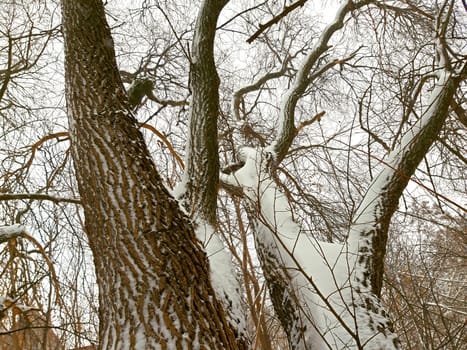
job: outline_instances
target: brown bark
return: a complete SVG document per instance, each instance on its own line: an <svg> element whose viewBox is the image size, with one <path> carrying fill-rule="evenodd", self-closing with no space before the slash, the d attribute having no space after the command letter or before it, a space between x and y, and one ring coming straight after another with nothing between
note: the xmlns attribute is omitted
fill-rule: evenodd
<svg viewBox="0 0 467 350"><path fill-rule="evenodd" d="M218 133L217 125L219 112L219 79L214 58L214 41L218 16L228 0L208 0L203 3L198 15L192 47L190 71L190 86L192 93L189 133L185 174L186 190L184 201L188 210L191 208L193 214L213 225L216 221L217 194L219 182Z"/></svg>
<svg viewBox="0 0 467 350"><path fill-rule="evenodd" d="M85 228L93 254L99 287L100 349L133 349L137 346L146 349L192 349L198 345L202 349L237 349L234 334L217 299L210 283L208 262L189 222L164 186L151 158L135 120L130 111L130 106L118 73L110 30L106 22L102 3L98 0L62 0L63 25L65 41L65 60L66 86L73 159L86 221Z"/></svg>

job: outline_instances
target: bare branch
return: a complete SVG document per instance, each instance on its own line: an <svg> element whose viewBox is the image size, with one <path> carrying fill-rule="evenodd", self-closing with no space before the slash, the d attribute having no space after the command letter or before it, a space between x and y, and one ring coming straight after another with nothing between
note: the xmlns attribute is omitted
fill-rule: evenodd
<svg viewBox="0 0 467 350"><path fill-rule="evenodd" d="M158 137L162 140L162 141L167 147L169 151L172 155L177 161L181 168L184 169L184 164L182 159L181 158L174 149L172 145L168 140L166 136L164 135L154 127L148 124L143 124L140 126L152 132Z"/></svg>
<svg viewBox="0 0 467 350"><path fill-rule="evenodd" d="M298 0L298 1L288 6L285 6L282 12L278 15L274 17L265 24L260 24L258 30L245 41L250 44L257 38L268 28L277 23L291 12L297 8L302 6L309 0Z"/></svg>
<svg viewBox="0 0 467 350"><path fill-rule="evenodd" d="M0 244L14 238L22 238L27 240L31 242L37 248L44 259L49 269L52 276L52 282L54 286L55 292L55 296L56 302L60 303L59 288L58 280L53 264L42 246L36 239L29 234L27 228L22 225L17 224L13 225L0 227Z"/></svg>
<svg viewBox="0 0 467 350"><path fill-rule="evenodd" d="M297 127L295 131L295 135L298 135L303 128L312 124L316 122L319 122L326 112L324 111L322 111L309 120L304 121Z"/></svg>
<svg viewBox="0 0 467 350"><path fill-rule="evenodd" d="M58 139L61 137L69 138L68 132L63 131L65 132L59 132L50 134L43 137L38 141L31 146L31 155L29 159L25 165L24 168L29 168L34 160L35 154L37 150L41 145L47 141L55 138Z"/></svg>
<svg viewBox="0 0 467 350"><path fill-rule="evenodd" d="M363 120L363 102L366 96L366 94L370 91L371 93L371 84L364 93L361 99L359 100L358 107L359 123L361 128L375 141L383 147L386 152L390 152L392 150L391 149L388 144L377 135L364 125Z"/></svg>
<svg viewBox="0 0 467 350"><path fill-rule="evenodd" d="M251 7L236 14L225 22L219 26L218 25L217 30L224 28L226 26L237 18L245 14L246 13L256 9L262 6L267 3L267 0L261 3L257 4L256 5Z"/></svg>
<svg viewBox="0 0 467 350"><path fill-rule="evenodd" d="M270 72L267 73L250 85L241 88L234 93L233 96L231 106L232 104L232 113L234 116L237 121L244 119L240 115L240 105L242 100L245 95L251 92L259 90L267 81L278 78L284 75L287 69L288 62L290 61L290 57L283 60L281 67L278 71Z"/></svg>
<svg viewBox="0 0 467 350"><path fill-rule="evenodd" d="M0 88L0 101L1 101L7 89L8 84L11 78L12 60L12 53L13 49L12 47L13 43L11 38L8 38L8 42L7 69L5 70L5 74L3 78L2 86Z"/></svg>
<svg viewBox="0 0 467 350"><path fill-rule="evenodd" d="M452 99L451 104L451 106L459 120L467 129L467 111L454 99Z"/></svg>
<svg viewBox="0 0 467 350"><path fill-rule="evenodd" d="M53 202L57 204L60 203L64 203L81 204L81 200L76 198L67 198L55 196L47 194L39 193L22 193L18 194L8 193L0 193L0 201L15 200L44 200Z"/></svg>
<svg viewBox="0 0 467 350"><path fill-rule="evenodd" d="M185 106L189 103L185 100L179 100L163 99L155 96L153 91L154 85L153 80L146 78L144 79L137 79L133 80L130 86L127 91L131 107L135 110L139 107L142 101L145 96L149 99L163 106ZM122 71L119 72L122 74Z"/></svg>
<svg viewBox="0 0 467 350"><path fill-rule="evenodd" d="M343 27L346 15L352 11L370 4L373 0L363 0L354 5L353 1L348 1L340 7L333 21L326 27L312 50L305 59L301 67L296 74L293 84L285 95L280 112L279 121L279 129L276 138L271 146L272 150L275 154L276 158L275 160L276 164L280 163L286 155L296 133L295 128L295 110L298 102L303 95L307 87L318 77L331 68L338 64L343 64L354 57L358 49L351 54L346 58L340 60L336 59L328 63L321 67L316 67L315 71L311 76L310 73L317 63L319 59L329 48L328 43L334 33Z"/></svg>

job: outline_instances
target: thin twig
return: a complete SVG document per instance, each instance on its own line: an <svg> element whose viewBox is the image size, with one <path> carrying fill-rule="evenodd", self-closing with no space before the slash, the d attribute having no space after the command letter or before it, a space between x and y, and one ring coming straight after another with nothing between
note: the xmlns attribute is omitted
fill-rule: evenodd
<svg viewBox="0 0 467 350"><path fill-rule="evenodd" d="M154 127L148 124L144 124L140 126L148 130L149 130L158 136L167 147L169 151L177 161L182 169L184 169L184 165L183 161L180 157L175 151L173 147L169 141L168 141L167 137L160 132Z"/></svg>

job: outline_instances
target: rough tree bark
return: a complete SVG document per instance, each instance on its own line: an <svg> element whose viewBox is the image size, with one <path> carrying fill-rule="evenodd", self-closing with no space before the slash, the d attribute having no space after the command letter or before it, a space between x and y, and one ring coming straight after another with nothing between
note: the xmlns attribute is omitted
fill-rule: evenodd
<svg viewBox="0 0 467 350"><path fill-rule="evenodd" d="M196 237L189 221L164 186L151 158L133 115L117 69L113 44L101 0L62 0L62 9L65 50L66 91L73 159L86 221L85 228L93 254L99 287L100 349L190 349L194 348L227 349L237 348L234 332L226 319L222 305L218 301L210 282L208 260Z"/></svg>
<svg viewBox="0 0 467 350"><path fill-rule="evenodd" d="M246 318L243 312L239 284L235 274L230 255L216 231L217 215L217 198L219 183L218 127L219 107L219 88L220 80L218 76L214 55L214 46L218 16L228 0L207 0L201 2L195 27L190 60L190 87L192 94L190 107L189 134L187 141L183 179L177 190L177 197L195 223L197 236L204 245L209 257L210 265L214 267L211 273L211 279L216 292L224 307L229 321L235 329L240 347L245 346L246 324ZM223 270L218 270L219 266L223 266Z"/></svg>
<svg viewBox="0 0 467 350"><path fill-rule="evenodd" d="M214 42L217 21L222 8L227 4L229 0L209 0L203 1L198 15L192 47L190 67L190 86L192 93L192 101L190 107L189 136L186 148L186 166L182 186L184 187L181 196L186 208L190 211L193 217L202 219L211 225L215 225L216 220L217 195L219 179L218 138L219 94L219 79L214 58Z"/></svg>

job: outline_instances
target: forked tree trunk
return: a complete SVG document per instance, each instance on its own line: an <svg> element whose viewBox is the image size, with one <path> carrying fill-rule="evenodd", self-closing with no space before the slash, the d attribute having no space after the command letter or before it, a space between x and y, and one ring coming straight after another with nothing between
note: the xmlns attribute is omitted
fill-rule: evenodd
<svg viewBox="0 0 467 350"><path fill-rule="evenodd" d="M189 222L162 183L133 116L117 69L112 39L105 18L103 4L98 0L62 0L63 25L65 41L66 90L72 146L72 154L86 221L86 231L93 254L99 287L100 349L237 349L235 336L215 295L209 279L209 268L206 256L196 238Z"/></svg>

